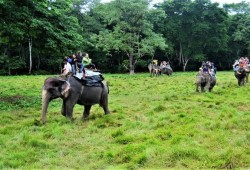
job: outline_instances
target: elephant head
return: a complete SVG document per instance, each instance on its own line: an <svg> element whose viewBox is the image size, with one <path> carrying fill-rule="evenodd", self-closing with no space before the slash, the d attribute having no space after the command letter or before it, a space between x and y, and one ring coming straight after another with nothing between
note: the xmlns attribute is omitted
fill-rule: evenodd
<svg viewBox="0 0 250 170"><path fill-rule="evenodd" d="M49 103L52 99L61 98L67 98L69 94L70 90L70 85L67 81L63 79L53 78L47 78L44 83L44 85L42 91L42 122L45 123L46 121L46 115Z"/></svg>
<svg viewBox="0 0 250 170"><path fill-rule="evenodd" d="M235 72L235 77L236 77L238 81L238 85L241 86L245 84L245 80L247 75L249 72L249 70L245 68L242 67L240 68L236 71Z"/></svg>
<svg viewBox="0 0 250 170"><path fill-rule="evenodd" d="M199 71L197 75L196 86L196 91L199 92L199 87L200 87L202 92L205 92L205 87L207 87L209 91L210 92L211 92L216 83L216 77L211 75L208 73L204 73L201 71Z"/></svg>

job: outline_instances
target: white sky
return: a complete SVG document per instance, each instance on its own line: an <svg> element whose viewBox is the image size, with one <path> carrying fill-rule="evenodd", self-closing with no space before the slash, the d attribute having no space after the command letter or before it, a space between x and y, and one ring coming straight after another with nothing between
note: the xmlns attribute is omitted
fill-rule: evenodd
<svg viewBox="0 0 250 170"><path fill-rule="evenodd" d="M221 4L221 5L227 3L238 3L243 1L241 0L211 0L212 3L217 2ZM163 0L152 0L152 2L153 4L163 2ZM112 0L102 0L100 1L106 3L104 2L109 2ZM246 2L250 2L250 0L243 0Z"/></svg>

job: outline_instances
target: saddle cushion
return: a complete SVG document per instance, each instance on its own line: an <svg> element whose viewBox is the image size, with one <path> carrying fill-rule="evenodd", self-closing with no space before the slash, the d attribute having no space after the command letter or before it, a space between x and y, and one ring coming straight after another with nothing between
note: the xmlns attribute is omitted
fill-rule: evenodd
<svg viewBox="0 0 250 170"><path fill-rule="evenodd" d="M78 77L74 76L76 78L85 86L92 87L102 87L104 86L102 82L104 79L102 75L100 74L101 75L87 76L84 78L79 79Z"/></svg>

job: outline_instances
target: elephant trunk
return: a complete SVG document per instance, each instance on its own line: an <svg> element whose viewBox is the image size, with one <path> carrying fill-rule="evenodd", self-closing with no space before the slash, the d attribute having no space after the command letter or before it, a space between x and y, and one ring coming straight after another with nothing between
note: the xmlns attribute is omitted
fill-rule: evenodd
<svg viewBox="0 0 250 170"><path fill-rule="evenodd" d="M42 123L44 123L45 125L46 121L46 115L49 103L49 100L51 96L50 93L49 94L47 90L43 90L42 93Z"/></svg>

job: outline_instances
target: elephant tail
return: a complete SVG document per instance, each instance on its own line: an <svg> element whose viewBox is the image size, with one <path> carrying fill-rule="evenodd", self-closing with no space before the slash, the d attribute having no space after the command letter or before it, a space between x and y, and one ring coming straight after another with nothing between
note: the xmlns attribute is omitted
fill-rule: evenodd
<svg viewBox="0 0 250 170"><path fill-rule="evenodd" d="M109 95L109 84L110 84L108 80L106 83L108 93Z"/></svg>
<svg viewBox="0 0 250 170"><path fill-rule="evenodd" d="M101 82L103 83L103 89L100 101L99 105L102 107L106 105L108 101L106 100L108 100L109 88L109 83L110 82L106 81Z"/></svg>

